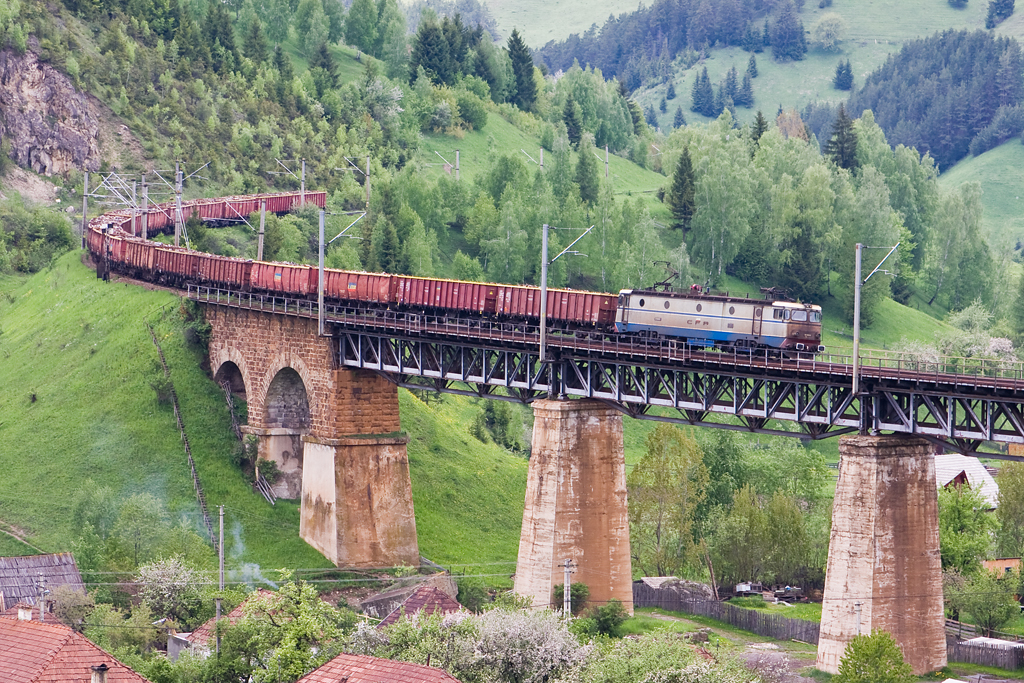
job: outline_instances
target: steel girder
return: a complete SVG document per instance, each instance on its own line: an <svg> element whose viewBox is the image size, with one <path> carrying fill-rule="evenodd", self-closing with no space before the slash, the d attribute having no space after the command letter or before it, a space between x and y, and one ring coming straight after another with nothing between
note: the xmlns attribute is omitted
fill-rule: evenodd
<svg viewBox="0 0 1024 683"><path fill-rule="evenodd" d="M759 377L684 366L654 366L637 360L587 357L563 357L541 366L534 350L483 347L473 343L415 338L395 338L351 331L338 333L340 365L373 370L404 387L528 402L546 396L587 398L601 401L635 418L817 439L863 430L888 431L921 436L960 452L975 453L983 441L1024 443L1024 399L957 396L872 385L861 396L854 396L848 383L825 377L807 379L772 376ZM798 425L799 432L771 427L772 420ZM734 418L725 422L712 421L712 416ZM493 393L500 386L508 395Z"/></svg>

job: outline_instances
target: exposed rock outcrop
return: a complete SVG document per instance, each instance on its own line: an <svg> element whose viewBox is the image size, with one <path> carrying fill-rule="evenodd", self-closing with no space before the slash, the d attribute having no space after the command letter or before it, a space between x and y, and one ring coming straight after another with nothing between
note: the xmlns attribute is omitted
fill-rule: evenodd
<svg viewBox="0 0 1024 683"><path fill-rule="evenodd" d="M31 52L20 55L8 50L0 51L0 140L10 141L11 156L18 165L46 175L63 174L73 169L98 170L100 163L100 154L97 142L99 126L90 109L87 97L75 89L68 77L48 64L40 63L36 55Z"/></svg>

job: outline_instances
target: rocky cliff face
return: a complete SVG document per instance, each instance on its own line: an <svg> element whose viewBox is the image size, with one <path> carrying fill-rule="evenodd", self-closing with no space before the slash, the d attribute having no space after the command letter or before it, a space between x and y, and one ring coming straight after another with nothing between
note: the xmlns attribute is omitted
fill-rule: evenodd
<svg viewBox="0 0 1024 683"><path fill-rule="evenodd" d="M22 55L6 50L0 52L0 140L10 141L12 157L18 165L46 175L63 174L72 169L97 170L101 161L97 142L99 128L85 95L76 91L68 77L48 64L40 63L36 55L29 51Z"/></svg>

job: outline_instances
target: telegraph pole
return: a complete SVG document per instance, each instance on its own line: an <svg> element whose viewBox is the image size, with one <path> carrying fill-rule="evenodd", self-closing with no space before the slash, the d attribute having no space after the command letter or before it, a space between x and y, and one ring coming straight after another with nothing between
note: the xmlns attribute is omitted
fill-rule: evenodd
<svg viewBox="0 0 1024 683"><path fill-rule="evenodd" d="M263 259L265 226L266 210L266 201L261 199L260 210L260 226L258 236L258 242L257 261L262 261Z"/></svg>
<svg viewBox="0 0 1024 683"><path fill-rule="evenodd" d="M141 236L143 240L148 239L148 184L146 178L146 174L142 174L142 194L143 210L142 217Z"/></svg>
<svg viewBox="0 0 1024 683"><path fill-rule="evenodd" d="M303 157L301 160L301 167L300 190L300 204L304 209L305 203L305 160Z"/></svg>
<svg viewBox="0 0 1024 683"><path fill-rule="evenodd" d="M369 214L370 206L371 189L370 174L370 156L368 155L366 159L365 184L366 198L365 210Z"/></svg>
<svg viewBox="0 0 1024 683"><path fill-rule="evenodd" d="M460 181L460 150L457 149L455 152L455 157L456 161L455 166L455 173L456 181Z"/></svg>
<svg viewBox="0 0 1024 683"><path fill-rule="evenodd" d="M860 334L860 313L861 291L862 284L861 280L862 258L863 244L857 243L855 247L855 293L854 328L853 351L853 383L852 387L853 395L856 396L859 391L859 356Z"/></svg>
<svg viewBox="0 0 1024 683"><path fill-rule="evenodd" d="M606 180L609 176L609 148L607 144L605 146L605 160L606 174L605 173Z"/></svg>
<svg viewBox="0 0 1024 683"><path fill-rule="evenodd" d="M571 615L571 576L573 568L571 558L566 558L563 565L564 569L563 598L563 616L568 617Z"/></svg>
<svg viewBox="0 0 1024 683"><path fill-rule="evenodd" d="M180 246L180 236L183 222L181 197L182 193L182 180L180 168L180 162L175 162L175 218L174 247Z"/></svg>
<svg viewBox="0 0 1024 683"><path fill-rule="evenodd" d="M216 651L219 655L221 638L219 624L221 615L222 597L224 586L224 505L219 505L219 540L218 547L219 569L219 592L216 601L216 618L215 623L217 624L216 633Z"/></svg>
<svg viewBox="0 0 1024 683"><path fill-rule="evenodd" d="M548 224L543 224L542 233L542 261L541 284L540 321L539 359L542 369L546 356L546 320L547 298L548 250L548 242L549 228Z"/></svg>
<svg viewBox="0 0 1024 683"><path fill-rule="evenodd" d="M319 256L318 260L319 268L318 291L318 334L323 337L324 331L324 321L325 317L324 308L324 235L325 209L319 210Z"/></svg>
<svg viewBox="0 0 1024 683"><path fill-rule="evenodd" d="M88 187L89 183L89 173L87 170L84 174L83 187L83 200L81 230L82 247L86 247L86 237L88 226L88 201L89 191Z"/></svg>

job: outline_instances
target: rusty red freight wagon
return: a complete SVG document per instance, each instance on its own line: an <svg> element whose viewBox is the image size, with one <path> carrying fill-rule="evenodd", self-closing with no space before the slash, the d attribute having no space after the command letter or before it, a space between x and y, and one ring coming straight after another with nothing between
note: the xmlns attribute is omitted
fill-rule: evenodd
<svg viewBox="0 0 1024 683"><path fill-rule="evenodd" d="M127 244L126 236L124 232L118 230L108 234L107 243L108 252L110 260L119 263L125 262L125 255Z"/></svg>
<svg viewBox="0 0 1024 683"><path fill-rule="evenodd" d="M153 269L155 261L156 243L135 238L127 240L125 256L125 263L130 267L137 270L149 272Z"/></svg>
<svg viewBox="0 0 1024 683"><path fill-rule="evenodd" d="M397 277L389 274L346 271L325 269L325 297L336 300L389 304L395 302L395 290ZM312 290L317 290L319 273L315 268L312 277Z"/></svg>
<svg viewBox="0 0 1024 683"><path fill-rule="evenodd" d="M155 261L157 273L166 279L174 281L191 281L196 278L198 271L198 252L190 251L184 248L167 245L157 245Z"/></svg>
<svg viewBox="0 0 1024 683"><path fill-rule="evenodd" d="M316 291L316 284L318 280L318 273L317 269L307 265L299 265L282 263L260 262L253 262L250 274L250 283L253 291L264 291L305 297Z"/></svg>
<svg viewBox="0 0 1024 683"><path fill-rule="evenodd" d="M470 312L480 314L495 312L497 295L499 286L492 283L484 283L405 276L396 276L398 283L395 301L399 305L419 308L436 309Z"/></svg>
<svg viewBox="0 0 1024 683"><path fill-rule="evenodd" d="M548 319L583 325L600 326L613 323L617 306L617 299L616 295L573 290L549 289L546 314ZM503 316L535 318L539 319L541 294L539 287L510 285L499 285L496 307L496 313Z"/></svg>
<svg viewBox="0 0 1024 683"><path fill-rule="evenodd" d="M253 261L249 260L198 253L198 276L200 282L225 286L234 290L249 291Z"/></svg>

